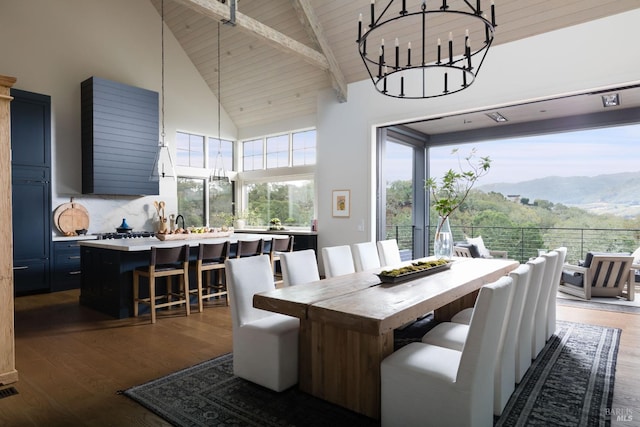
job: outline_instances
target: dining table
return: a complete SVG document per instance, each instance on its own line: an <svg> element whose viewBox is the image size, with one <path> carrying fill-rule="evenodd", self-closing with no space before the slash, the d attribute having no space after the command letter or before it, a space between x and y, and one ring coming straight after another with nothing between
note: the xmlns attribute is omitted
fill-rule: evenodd
<svg viewBox="0 0 640 427"><path fill-rule="evenodd" d="M448 268L436 273L396 283L382 283L378 275L385 267L328 278L302 285L280 288L254 295L253 307L299 318L299 390L375 419L380 419L380 363L394 351L394 331L433 311L436 319L440 321L450 320L451 316L461 309L473 306L477 293L481 287L507 274L519 265L518 261L502 259L459 258L453 257ZM392 268L397 268L420 260L411 260Z"/></svg>

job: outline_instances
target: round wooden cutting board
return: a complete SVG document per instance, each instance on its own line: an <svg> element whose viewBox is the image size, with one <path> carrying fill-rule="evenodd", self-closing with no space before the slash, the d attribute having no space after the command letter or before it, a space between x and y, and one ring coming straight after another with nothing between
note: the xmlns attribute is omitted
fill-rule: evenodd
<svg viewBox="0 0 640 427"><path fill-rule="evenodd" d="M87 209L78 203L73 202L71 198L71 202L60 205L54 212L54 223L60 232L66 235L75 234L75 230L88 229L89 225L89 215Z"/></svg>

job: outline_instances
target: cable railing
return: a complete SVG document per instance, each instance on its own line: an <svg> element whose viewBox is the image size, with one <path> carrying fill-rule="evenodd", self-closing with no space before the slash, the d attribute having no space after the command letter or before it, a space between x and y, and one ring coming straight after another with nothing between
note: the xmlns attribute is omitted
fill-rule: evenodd
<svg viewBox="0 0 640 427"><path fill-rule="evenodd" d="M540 250L550 250L562 246L567 247L567 262L574 263L583 259L586 253L590 251L618 253L631 253L640 246L640 229L588 229L582 228L526 227L451 226L455 242L464 241L466 236L471 237L482 236L485 245L488 249L507 251L509 258L525 262L531 258L537 256ZM415 235L413 226L388 226L387 231L387 238L395 238L404 258L409 259L413 258L413 251ZM429 255L433 253L433 236L435 232L435 226L431 226L426 237L429 249Z"/></svg>

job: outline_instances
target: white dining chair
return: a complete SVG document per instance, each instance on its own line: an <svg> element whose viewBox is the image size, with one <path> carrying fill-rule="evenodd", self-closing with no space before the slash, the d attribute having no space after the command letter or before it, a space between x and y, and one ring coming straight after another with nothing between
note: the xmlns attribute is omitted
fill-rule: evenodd
<svg viewBox="0 0 640 427"><path fill-rule="evenodd" d="M479 292L472 322L462 351L418 342L408 344L384 359L381 364L381 426L493 426L493 387L495 360L504 323L513 280L509 277L502 277L496 282L483 286Z"/></svg>
<svg viewBox="0 0 640 427"><path fill-rule="evenodd" d="M260 255L251 257L229 259L225 260L225 272L230 299L233 341L233 372L237 376L275 391L282 391L291 387L298 382L298 347L299 319L288 316L254 308L253 303L253 294L274 290L275 286L269 256Z"/></svg>
<svg viewBox="0 0 640 427"><path fill-rule="evenodd" d="M315 252L312 248L305 250L281 253L280 258L281 269L283 278L283 286L294 286L320 280L319 272Z"/></svg>
<svg viewBox="0 0 640 427"><path fill-rule="evenodd" d="M384 267L389 266L396 266L402 262L400 253L396 238L386 240L378 241L377 244L378 252L380 260L380 265Z"/></svg>
<svg viewBox="0 0 640 427"><path fill-rule="evenodd" d="M555 274L556 263L559 257L558 253L553 251L540 255L546 259L545 270L540 287L540 291L536 305L532 342L532 349L531 358L535 359L545 346L547 339L546 335L547 327L547 321L548 303L549 295L553 286L553 278Z"/></svg>
<svg viewBox="0 0 640 427"><path fill-rule="evenodd" d="M532 363L531 353L533 332L536 308L540 288L546 265L546 259L541 256L527 262L527 264L530 268L529 275L529 284L523 305L522 314L517 337L515 356L515 377L516 383L520 383Z"/></svg>
<svg viewBox="0 0 640 427"><path fill-rule="evenodd" d="M528 288L530 266L523 264L508 274L513 280L512 294L507 312L507 319L500 342L498 354L495 361L494 390L494 415L500 416L515 388L515 358L517 338L525 298ZM462 351L466 341L469 329L469 325L450 322L444 322L437 325L422 338L422 342L429 344L442 346L456 350Z"/></svg>
<svg viewBox="0 0 640 427"><path fill-rule="evenodd" d="M546 337L547 341L552 337L556 330L557 308L557 297L558 289L562 273L562 269L566 259L567 249L566 247L560 247L553 250L559 254L556 263L555 273L553 279L552 288L550 291L547 306L547 318Z"/></svg>
<svg viewBox="0 0 640 427"><path fill-rule="evenodd" d="M365 242L363 243L356 243L351 246L356 272L378 268L381 267L377 247L376 242Z"/></svg>
<svg viewBox="0 0 640 427"><path fill-rule="evenodd" d="M322 254L325 278L335 277L355 272L355 267L350 246L346 245L339 246L327 247L322 248Z"/></svg>

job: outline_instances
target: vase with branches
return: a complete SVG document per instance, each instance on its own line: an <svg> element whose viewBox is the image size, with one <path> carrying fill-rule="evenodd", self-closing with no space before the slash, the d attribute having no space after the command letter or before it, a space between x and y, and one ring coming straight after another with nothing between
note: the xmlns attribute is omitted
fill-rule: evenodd
<svg viewBox="0 0 640 427"><path fill-rule="evenodd" d="M439 257L451 258L453 251L453 241L448 219L452 213L459 208L466 199L477 180L489 172L492 160L488 157L477 156L477 151L474 147L467 156L462 157L457 149L452 150L452 154L457 156L458 170L449 169L440 180L431 177L425 181L425 189L431 194L432 206L439 216L434 239L434 254Z"/></svg>

